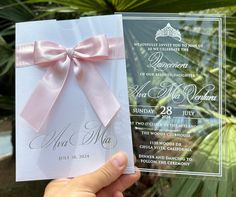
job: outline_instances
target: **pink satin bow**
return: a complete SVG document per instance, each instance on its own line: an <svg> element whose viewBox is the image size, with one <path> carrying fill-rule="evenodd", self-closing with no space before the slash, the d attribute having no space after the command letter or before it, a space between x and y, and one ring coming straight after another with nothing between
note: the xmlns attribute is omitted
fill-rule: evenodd
<svg viewBox="0 0 236 197"><path fill-rule="evenodd" d="M118 102L108 87L104 80L97 71L95 67L97 61L103 61L107 59L113 59L124 58L124 53L123 40L120 38L107 38L103 35L101 35L92 37L81 42L73 48L66 48L56 43L48 41L37 41L33 44L24 44L16 46L16 67L22 67L32 65L36 65L44 67L47 66L47 72L39 82L22 111L21 116L38 132L44 124L66 81L69 71L71 65L73 65L75 75L83 91L87 97L100 120L104 126L107 126L111 120L119 110L120 106Z"/></svg>

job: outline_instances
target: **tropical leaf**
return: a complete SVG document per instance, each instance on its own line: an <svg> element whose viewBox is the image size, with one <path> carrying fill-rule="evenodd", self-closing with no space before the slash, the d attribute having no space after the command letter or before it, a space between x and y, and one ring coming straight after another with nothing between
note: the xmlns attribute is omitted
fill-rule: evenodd
<svg viewBox="0 0 236 197"><path fill-rule="evenodd" d="M129 1L129 4L125 1L119 0L112 0L112 4L116 7L117 11L131 11L135 12L139 11L146 12L183 12L196 10L200 10L219 7L235 5L235 1L233 0L207 0L209 1L201 0L197 1L181 0L167 0L169 1L161 0L158 1L154 0L145 0L141 1L137 0Z"/></svg>
<svg viewBox="0 0 236 197"><path fill-rule="evenodd" d="M4 75L5 74L13 67L14 61L14 55L12 56L13 52L14 53L12 49L6 42L3 38L3 37L0 36L0 46L1 50L0 57L0 76Z"/></svg>
<svg viewBox="0 0 236 197"><path fill-rule="evenodd" d="M218 197L224 196L231 197L235 196L235 182L236 156L235 152L236 148L235 138L236 124L230 124L225 126L223 130L223 138L222 145L223 153L222 157L223 165L223 178L208 179L205 177L199 178L194 180L190 178L186 178L176 179L166 197L174 197L179 196L183 197L196 196L208 197L209 196L220 196ZM212 150L208 153L209 157L207 158L214 158L214 154ZM219 151L212 148L211 145L212 143L208 144L205 148L215 150L214 152ZM204 141L200 145L200 149L204 142ZM206 162L203 160L198 162ZM184 183L181 186L180 183Z"/></svg>
<svg viewBox="0 0 236 197"><path fill-rule="evenodd" d="M19 22L29 20L31 20L34 16L33 12L26 6L25 5L25 4L18 0L3 0L5 1L0 1L0 18L13 22Z"/></svg>
<svg viewBox="0 0 236 197"><path fill-rule="evenodd" d="M9 116L13 116L12 115L14 112L14 97L8 96L4 96L0 95L0 118Z"/></svg>
<svg viewBox="0 0 236 197"><path fill-rule="evenodd" d="M204 0L197 1L181 0L171 0L167 1L163 0L155 1L157 0L142 0L144 1L136 0L129 1L117 0L92 0L94 1L86 0L53 0L50 2L68 7L78 7L81 13L86 12L96 11L98 13L102 13L123 12L179 12L184 12L189 11L198 10L228 6L232 6L236 4L234 0L208 0L207 2ZM32 3L42 3L49 2L46 0L28 0L23 2Z"/></svg>
<svg viewBox="0 0 236 197"><path fill-rule="evenodd" d="M0 109L7 110L13 111L11 110L13 110L13 106L14 102L11 101L13 101L12 97L5 96L1 96L0 94Z"/></svg>
<svg viewBox="0 0 236 197"><path fill-rule="evenodd" d="M86 0L51 0L50 2L54 3L56 5L61 5L68 8L73 8L77 10L77 8L80 12L81 13L95 11L98 13L102 13L103 12L108 11L107 6L105 2L106 1L100 0L92 0L94 1ZM45 0L28 0L23 2L31 4L40 3L46 3L49 1Z"/></svg>

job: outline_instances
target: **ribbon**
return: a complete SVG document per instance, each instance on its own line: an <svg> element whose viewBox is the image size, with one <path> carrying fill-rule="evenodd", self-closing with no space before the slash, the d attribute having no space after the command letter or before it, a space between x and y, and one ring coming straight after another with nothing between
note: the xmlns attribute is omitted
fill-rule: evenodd
<svg viewBox="0 0 236 197"><path fill-rule="evenodd" d="M122 38L107 38L103 35L101 35L92 37L81 42L73 48L66 48L56 43L49 41L35 41L34 43L17 45L16 48L16 67L21 67L35 65L42 67L46 67L47 69L46 73L37 85L22 111L21 116L38 132L44 124L64 86L71 66L73 66L75 76L78 81L81 88L85 94L97 115L105 127L106 127L119 110L120 106L117 100L108 87L106 83L95 68L96 62L108 59L115 59L124 58L124 47Z"/></svg>

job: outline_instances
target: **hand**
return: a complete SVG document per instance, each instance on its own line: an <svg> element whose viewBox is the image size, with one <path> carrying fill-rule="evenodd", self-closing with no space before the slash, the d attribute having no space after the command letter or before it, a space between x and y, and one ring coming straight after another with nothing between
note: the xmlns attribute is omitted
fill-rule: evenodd
<svg viewBox="0 0 236 197"><path fill-rule="evenodd" d="M70 179L60 179L51 181L46 187L44 197L55 197L53 196L62 197L119 197L123 197L122 192L128 188L136 182L140 177L140 172L138 171L134 174L126 175L122 175L127 165L128 160L125 153L120 152L116 154L101 167L94 172L81 176Z"/></svg>

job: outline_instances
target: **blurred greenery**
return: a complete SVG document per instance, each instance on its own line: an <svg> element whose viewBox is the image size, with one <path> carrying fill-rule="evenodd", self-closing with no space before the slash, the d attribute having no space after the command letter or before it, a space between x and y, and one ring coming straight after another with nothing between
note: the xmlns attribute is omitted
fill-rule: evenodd
<svg viewBox="0 0 236 197"><path fill-rule="evenodd" d="M48 19L54 18L59 19L65 19L78 18L82 16L92 15L111 14L115 12L174 12L186 12L202 14L209 13L226 14L227 18L226 63L224 67L226 70L226 84L225 82L226 97L223 102L226 106L226 114L214 114L222 119L224 124L222 145L223 149L223 177L216 180L212 180L205 177L197 179L193 179L189 177L178 178L144 175L138 183L125 193L127 197L140 197L179 196L183 197L196 196L205 196L230 197L236 196L236 191L235 189L236 181L236 122L235 118L236 114L236 22L234 17L236 14L236 0L200 0L196 1L192 0L97 0L19 0L2 0L0 3L0 118L7 117L14 119L14 58L15 36L15 23L24 21ZM21 184L22 191L17 184L14 183L14 177L8 185L1 187L2 181L0 183L0 196L41 196L45 185L40 182ZM199 150L203 149L208 151L208 159L214 152L214 142L207 143L207 140L218 138L216 130L211 129L204 138L199 141ZM210 68L207 72L210 77L217 82L218 79L216 75L217 70ZM194 79L196 83L202 80L202 75ZM161 105L167 100L163 99L156 106Z"/></svg>

